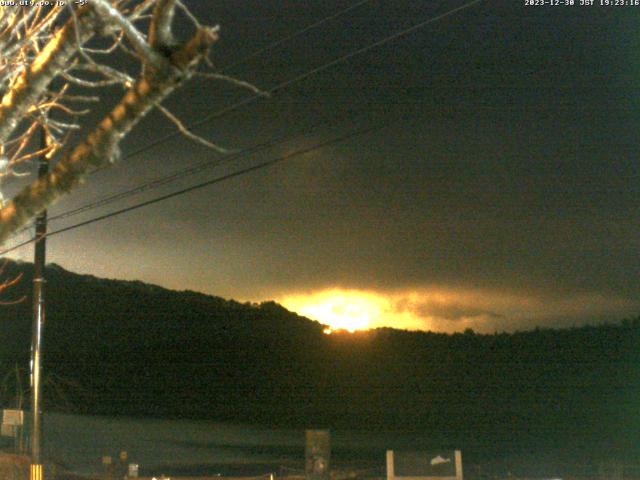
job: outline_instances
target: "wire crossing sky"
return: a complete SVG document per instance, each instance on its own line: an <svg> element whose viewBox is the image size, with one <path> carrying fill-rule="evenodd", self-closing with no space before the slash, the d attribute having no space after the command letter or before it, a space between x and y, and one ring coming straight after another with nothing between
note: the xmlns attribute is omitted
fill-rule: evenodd
<svg viewBox="0 0 640 480"><path fill-rule="evenodd" d="M481 0L473 0L465 4L390 35L378 41L339 57L310 70L303 74L280 83L263 94L252 95L237 103L218 111L213 112L196 122L189 125L189 129L223 117L236 110L254 101L277 92L363 53L409 34L430 24L443 19L481 2ZM189 174L195 170L191 167L176 174L134 188L125 192L116 193L79 208L50 217L49 221L72 216L80 212L90 210L96 207L104 205L155 186L168 183L176 178L181 178L183 174ZM235 66L245 63L252 58L258 56L290 41L330 20L337 18L366 3L371 0L364 0L333 14L275 42L254 52L243 59L235 62L223 68L220 72L224 72ZM160 145L180 135L180 131L176 131L133 151L126 156L124 160L128 160ZM27 241L0 252L3 255L30 243ZM14 237L25 231L31 227L27 227L18 231ZM105 167L89 172L93 174L102 171ZM238 153L252 153L250 148ZM206 164L213 164L212 160L208 160ZM239 155L234 155L235 160Z"/></svg>
<svg viewBox="0 0 640 480"><path fill-rule="evenodd" d="M239 153L212 159L210 151L181 137L158 115L150 117L127 139L120 164L89 177L83 189L49 210L61 234L50 238L49 259L71 270L114 278L138 279L177 289L191 289L245 301L277 300L289 308L341 328L367 328L380 325L448 331L476 330L486 332L613 321L640 313L638 275L639 202L636 89L639 70L636 9L594 7L526 7L517 3L463 2L345 2L234 2L230 0L207 4L187 2L205 23L221 25L221 38L213 54L214 65L228 66L236 77L272 94L269 98L257 97L230 85L202 79L181 90L167 105L195 132ZM279 158L291 159L245 175L236 174ZM332 142L385 123L386 128ZM20 258L31 259L28 247L16 251ZM226 177L208 188L191 188Z"/></svg>

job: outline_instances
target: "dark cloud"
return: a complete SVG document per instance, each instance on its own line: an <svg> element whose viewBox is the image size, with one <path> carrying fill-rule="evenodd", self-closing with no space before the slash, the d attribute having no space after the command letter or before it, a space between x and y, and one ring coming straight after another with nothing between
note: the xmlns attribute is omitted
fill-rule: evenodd
<svg viewBox="0 0 640 480"><path fill-rule="evenodd" d="M454 322L461 320L467 320L476 319L479 317L484 317L491 320L498 319L504 319L506 316L490 311L480 309L472 305L465 305L457 303L449 303L429 301L419 302L412 301L405 298L395 303L395 310L399 313L408 312L425 319L436 318Z"/></svg>
<svg viewBox="0 0 640 480"><path fill-rule="evenodd" d="M636 85L639 74L637 24L639 9L566 8L525 9L521 4L481 2L477 7L312 77L273 96L197 128L199 134L230 147L242 148L290 132L299 132L292 141L242 161L235 161L129 201L144 200L349 131L388 120L389 127L230 181L52 239L49 259L71 269L111 277L138 278L176 288L188 288L240 299L262 300L288 292L316 290L334 286L384 292L446 287L455 291L492 290L492 300L515 294L545 302L560 313L516 302L508 308L476 298L444 302L420 301L401 306L423 317L434 316L453 322L468 318L504 325L516 318L519 325L616 318L637 308L640 295L637 255L640 241L637 132L640 128ZM398 1L360 7L357 12L261 57L233 68L231 73L267 88L429 16L432 9L423 2ZM348 5L347 1L310 2L230 1L192 3L205 23L221 23L223 36L213 56L221 66ZM181 138L91 178L81 192L53 209L61 212L99 197L172 172L216 155ZM211 82L200 82L179 92L169 105L187 124L228 105L245 94ZM158 116L147 119L125 145L125 153L173 130ZM572 305L587 298L599 298L586 311L561 304L563 297ZM442 2L443 10L459 4Z"/></svg>

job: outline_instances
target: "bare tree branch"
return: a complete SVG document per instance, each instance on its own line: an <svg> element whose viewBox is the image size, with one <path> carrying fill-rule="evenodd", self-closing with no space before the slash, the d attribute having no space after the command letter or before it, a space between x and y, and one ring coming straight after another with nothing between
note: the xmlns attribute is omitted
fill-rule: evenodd
<svg viewBox="0 0 640 480"><path fill-rule="evenodd" d="M168 58L164 67L143 74L127 92L116 106L83 141L61 158L51 172L25 188L10 201L0 212L0 243L6 241L10 234L19 228L61 196L67 194L80 182L91 168L97 168L109 163L117 156L120 141L154 106L159 104L183 82L192 76L198 63L206 56L210 47L218 39L218 28L203 27L198 29L192 38L181 46Z"/></svg>
<svg viewBox="0 0 640 480"><path fill-rule="evenodd" d="M220 153L230 153L230 151L199 136L190 131L174 114L165 107L161 105L157 105L157 108L173 123L174 123L180 132L189 139L195 141L195 142L217 151Z"/></svg>
<svg viewBox="0 0 640 480"><path fill-rule="evenodd" d="M172 45L174 41L171 27L175 11L176 0L158 0L153 11L152 19L149 29L149 43L153 49L158 49Z"/></svg>
<svg viewBox="0 0 640 480"><path fill-rule="evenodd" d="M73 30L75 26L73 19L69 19L64 26L54 33L51 39L33 61L28 69L24 70L15 81L8 92L4 95L0 104L0 143L4 143L15 129L26 113L40 98L54 78L63 71L77 50L77 44ZM83 42L92 36L93 32L90 24L91 20L88 15L79 15L81 23L85 26L80 34Z"/></svg>
<svg viewBox="0 0 640 480"><path fill-rule="evenodd" d="M201 77L217 80L223 81L245 89L247 89L256 94L265 97L270 97L271 95L269 92L262 90L258 87L250 83L227 75L215 73L205 72L198 72L197 75Z"/></svg>
<svg viewBox="0 0 640 480"><path fill-rule="evenodd" d="M92 0L91 5L102 18L105 21L120 29L131 44L138 55L147 63L155 68L160 70L168 67L168 61L148 44L144 36L120 11L105 0Z"/></svg>
<svg viewBox="0 0 640 480"><path fill-rule="evenodd" d="M118 158L120 142L150 110L157 107L190 139L222 152L227 151L189 131L181 121L161 104L166 97L196 73L198 64L206 61L210 46L218 39L218 27L204 27L180 0L92 0L85 6L75 9L70 1L67 6L0 9L0 144L0 182L23 174L16 169L21 163L42 155L53 162L53 156L60 152L60 157L47 176L36 179L6 203L0 190L0 243L63 195L69 193L92 170L108 165ZM87 94L88 87L97 92L112 85L124 86L124 95L97 125L86 125L87 116L80 122L78 118L90 112L89 103L95 103L99 97ZM195 27L195 32L188 41L181 43L176 40L172 30L178 8ZM132 57L140 68L138 74L131 73L131 65L103 57L121 50ZM211 73L208 78L230 82L258 94L267 94L256 87L240 80ZM42 130L48 139L48 146L40 149L35 138ZM82 139L73 145L68 143L72 137ZM86 103L80 108L74 108L74 102ZM71 133L86 128L82 136Z"/></svg>

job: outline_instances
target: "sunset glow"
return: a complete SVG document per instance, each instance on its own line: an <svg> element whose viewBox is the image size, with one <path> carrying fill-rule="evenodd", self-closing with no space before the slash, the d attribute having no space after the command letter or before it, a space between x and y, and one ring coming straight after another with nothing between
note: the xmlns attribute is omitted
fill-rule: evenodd
<svg viewBox="0 0 640 480"><path fill-rule="evenodd" d="M326 325L325 334L331 334L338 330L356 331L384 327L391 327L409 330L429 330L443 332L462 332L469 328L482 333L493 333L497 331L509 331L521 328L532 318L541 323L558 322L551 315L573 317L584 314L587 310L594 311L627 310L632 306L623 299L603 297L595 295L559 296L541 296L506 291L437 287L430 288L388 291L331 288L312 292L298 292L277 297L277 301L290 310Z"/></svg>
<svg viewBox="0 0 640 480"><path fill-rule="evenodd" d="M309 295L294 295L286 297L281 301L286 307L300 314L323 323L329 327L325 332L329 335L333 331L342 329L352 332L359 330L364 330L372 327L383 317L383 313L387 310L386 299L371 293L356 291L328 290L317 294Z"/></svg>

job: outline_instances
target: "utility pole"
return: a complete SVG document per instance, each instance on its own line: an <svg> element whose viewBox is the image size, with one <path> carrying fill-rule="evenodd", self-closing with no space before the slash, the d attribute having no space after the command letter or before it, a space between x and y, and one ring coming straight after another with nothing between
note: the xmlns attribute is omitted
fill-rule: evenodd
<svg viewBox="0 0 640 480"><path fill-rule="evenodd" d="M31 438L31 455L30 480L43 480L43 466L41 462L41 424L42 402L41 379L41 354L42 335L45 319L44 285L45 281L44 273L45 265L47 222L47 211L45 210L36 217L35 226L35 235L36 241L35 246L33 287L33 317L31 359L31 405L32 409ZM47 176L49 169L49 164L45 148L48 146L47 135L43 128L41 135L41 147L43 152L38 159L38 177Z"/></svg>

